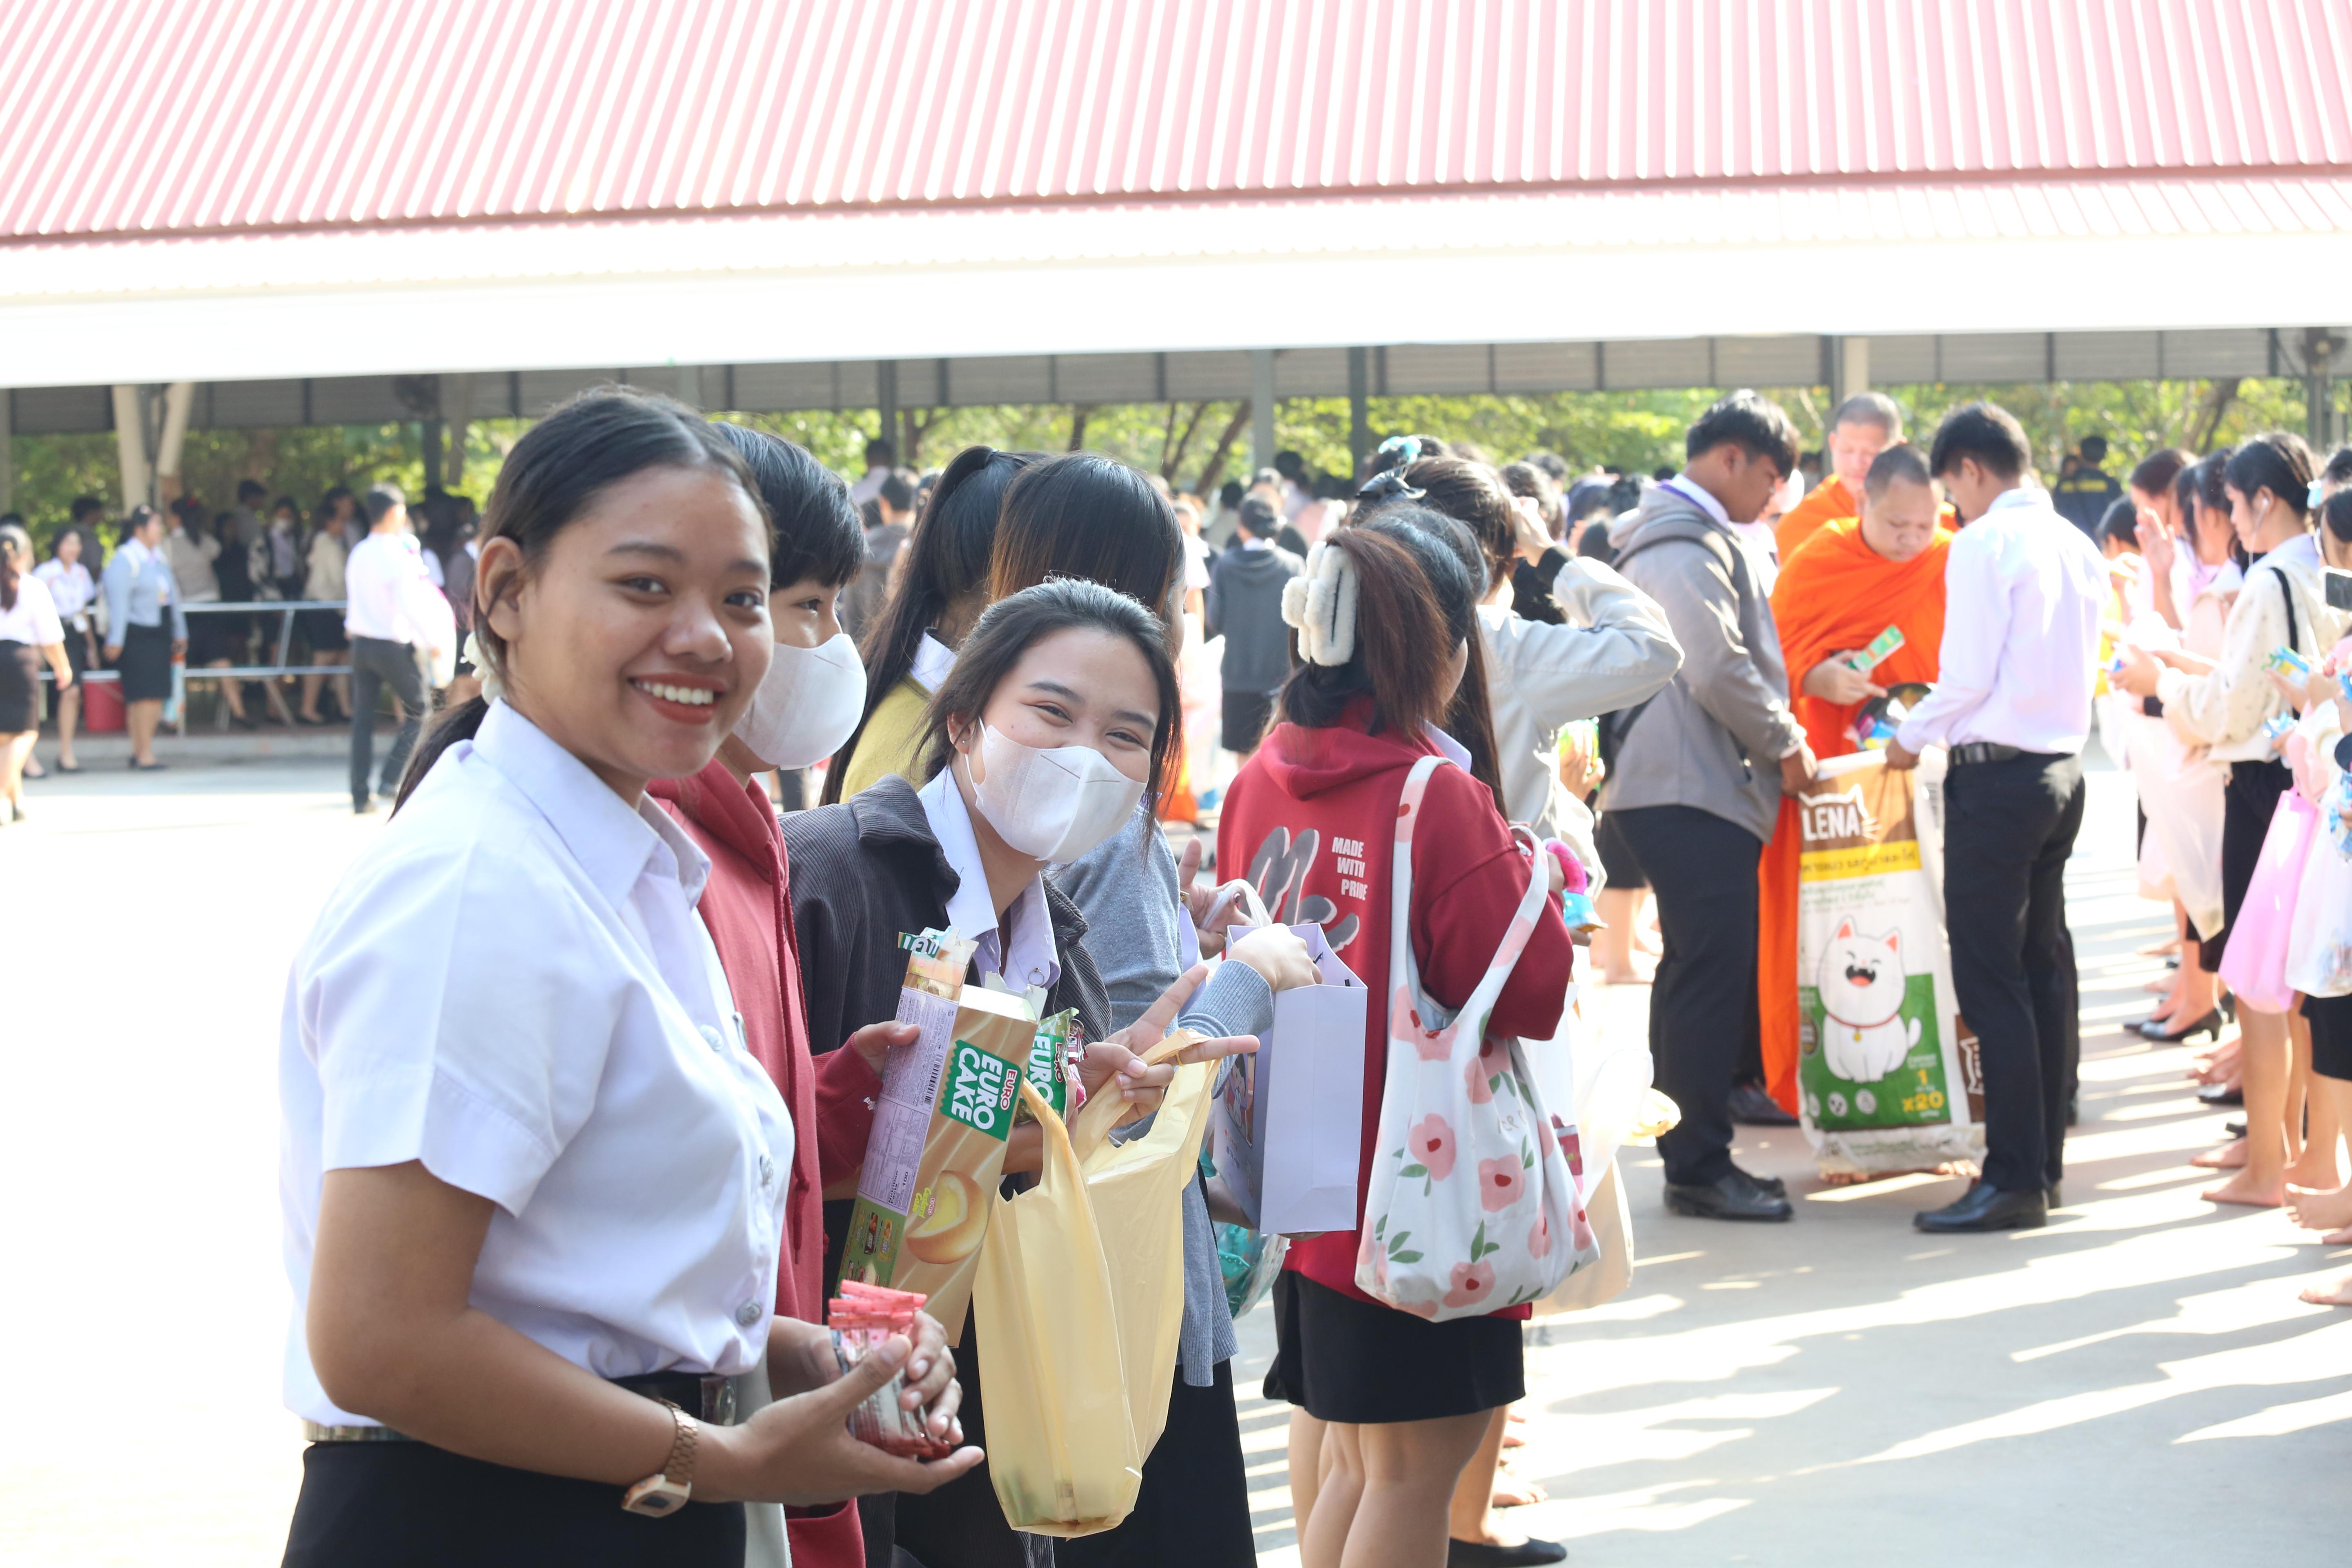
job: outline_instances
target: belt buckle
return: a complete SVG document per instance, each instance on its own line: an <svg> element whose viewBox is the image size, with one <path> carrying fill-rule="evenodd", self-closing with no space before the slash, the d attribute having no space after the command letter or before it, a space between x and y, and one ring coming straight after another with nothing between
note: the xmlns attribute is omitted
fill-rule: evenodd
<svg viewBox="0 0 2352 1568"><path fill-rule="evenodd" d="M703 1374L700 1379L700 1419L709 1425L732 1426L737 1422L737 1392L734 1381L724 1374Z"/></svg>

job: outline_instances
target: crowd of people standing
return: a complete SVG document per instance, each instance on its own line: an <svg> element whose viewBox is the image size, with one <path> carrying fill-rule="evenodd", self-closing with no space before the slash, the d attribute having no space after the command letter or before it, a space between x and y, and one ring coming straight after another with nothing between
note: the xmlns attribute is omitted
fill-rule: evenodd
<svg viewBox="0 0 2352 1568"><path fill-rule="evenodd" d="M1794 422L1752 391L1724 396L1688 429L1681 465L1645 479L1408 434L1383 443L1360 484L1316 478L1296 456L1201 498L1099 454L971 450L916 476L877 442L855 487L791 443L621 389L566 404L517 442L481 523L429 497L420 542L397 489L329 496L306 529L291 501L205 521L134 509L110 560L75 527L37 572L23 532L0 527L0 676L119 669L143 766L175 656L195 670L244 661L188 605L297 596L347 605L302 630L310 658L351 667L360 711L388 687L406 724L382 772L354 727L352 804L397 794L391 824L346 877L294 965L283 1032L289 1400L311 1436L289 1562L494 1561L518 1540L565 1542L575 1562L781 1562L966 1566L1249 1562L1255 1553L1213 1187L1196 1177L1181 1203L1183 1314L1165 1423L1125 1523L1055 1543L1008 1526L991 1477L975 1320L931 1321L839 1376L823 1323L896 1023L905 933L950 926L977 939L972 973L1076 1014L1087 1089L1149 1118L1173 1071L1142 1054L1177 1026L1209 1062L1255 1050L1281 992L1317 982L1302 924L1388 998L1393 929L1427 997L1450 1010L1478 991L1523 906L1538 910L1488 1017L1498 1035L1552 1039L1578 978L1647 983L1654 1078L1681 1117L1660 1139L1669 1210L1702 1220L1787 1221L1788 1186L1734 1162L1735 1123L1795 1120L1797 809L1827 759L1874 745L1898 772L1939 753L1951 981L1981 1062L1985 1157L1963 1195L1916 1217L1932 1233L2034 1226L2060 1205L2081 1047L2063 874L2089 807L2082 757L2095 731L2138 789L2143 885L2175 909L2179 959L2144 1034L2212 1043L2203 1073L2247 1111L2215 1201L2284 1205L2334 1240L2352 1232L2339 1135L2352 1121L2349 608L2327 573L2352 571L2352 448L2326 463L2275 432L2215 455L2152 454L2084 526L2102 455L2087 450L2063 495L2039 488L2025 433L1998 406L1963 405L1916 447L1890 399L1863 393L1832 411L1811 489ZM1270 1297L1302 1557L1314 1568L1558 1562L1495 1511L1532 1493L1503 1467L1527 1306L1428 1321L1364 1289L1355 1229L1295 1239ZM843 1413L897 1370L951 1457L919 1464L846 1439ZM1361 1213L1391 1036L1384 1005L1366 1010ZM1274 923L1227 941L1234 879L1245 879ZM0 757L19 758L32 724L0 700ZM1016 1185L1045 1158L1032 1128L1007 1143ZM1880 733L1867 723L1895 688L1916 694ZM1198 826L1181 858L1161 827Z"/></svg>

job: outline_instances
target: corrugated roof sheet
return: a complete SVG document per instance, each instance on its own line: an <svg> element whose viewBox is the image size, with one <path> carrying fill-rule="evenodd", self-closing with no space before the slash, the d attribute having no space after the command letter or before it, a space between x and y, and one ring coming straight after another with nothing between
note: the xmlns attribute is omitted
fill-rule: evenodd
<svg viewBox="0 0 2352 1568"><path fill-rule="evenodd" d="M1772 185L2352 172L2352 10L2340 0L0 0L0 245L11 240L961 205L1015 205L1546 190L1594 185Z"/></svg>

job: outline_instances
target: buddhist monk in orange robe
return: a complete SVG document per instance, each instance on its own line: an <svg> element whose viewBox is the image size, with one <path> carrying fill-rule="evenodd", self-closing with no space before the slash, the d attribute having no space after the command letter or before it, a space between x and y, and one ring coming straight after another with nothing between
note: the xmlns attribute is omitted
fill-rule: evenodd
<svg viewBox="0 0 2352 1568"><path fill-rule="evenodd" d="M1816 757L1825 760L1858 750L1853 726L1864 701L1898 683L1936 680L1945 621L1945 563L1952 533L1940 524L1937 500L1923 458L1915 447L1896 446L1881 455L1866 472L1876 491L1865 488L1861 517L1827 523L1783 561L1771 600L1793 695L1791 705ZM1796 797L1788 796L1759 866L1759 1002L1766 1087L1777 1102L1794 1114L1798 1106L1797 1068L1800 1047L1797 940L1798 876L1801 840ZM1904 643L1864 676L1845 666L1843 657L1864 648L1891 626L1900 629Z"/></svg>
<svg viewBox="0 0 2352 1568"><path fill-rule="evenodd" d="M1779 559L1784 565L1815 531L1831 521L1859 516L1864 476L1880 451L1903 440L1902 415L1896 405L1883 394L1865 391L1846 399L1833 411L1823 446L1832 471L1796 506L1783 514L1776 529Z"/></svg>

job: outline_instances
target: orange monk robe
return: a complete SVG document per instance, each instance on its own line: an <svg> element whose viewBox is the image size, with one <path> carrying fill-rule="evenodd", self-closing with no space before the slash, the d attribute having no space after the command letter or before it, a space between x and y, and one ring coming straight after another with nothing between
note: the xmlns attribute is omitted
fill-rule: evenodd
<svg viewBox="0 0 2352 1568"><path fill-rule="evenodd" d="M1873 670L1871 679L1881 687L1937 679L1945 615L1945 565L1953 533L1939 526L1928 548L1907 563L1893 563L1874 552L1862 538L1859 519L1847 518L1822 525L1794 554L1785 555L1771 600L1793 697L1791 706L1817 758L1843 755L1858 749L1850 730L1861 704L1840 706L1801 692L1803 677L1831 653L1864 647L1891 625L1901 628L1905 643ZM1793 1113L1798 1104L1797 1067L1800 1046L1797 920L1801 831L1795 797L1783 797L1776 831L1760 861L1759 989L1766 1085L1776 1100Z"/></svg>
<svg viewBox="0 0 2352 1568"><path fill-rule="evenodd" d="M1783 514L1775 528L1779 559L1786 563L1816 531L1830 522L1858 516L1858 500L1849 493L1843 480L1832 471L1795 506Z"/></svg>

